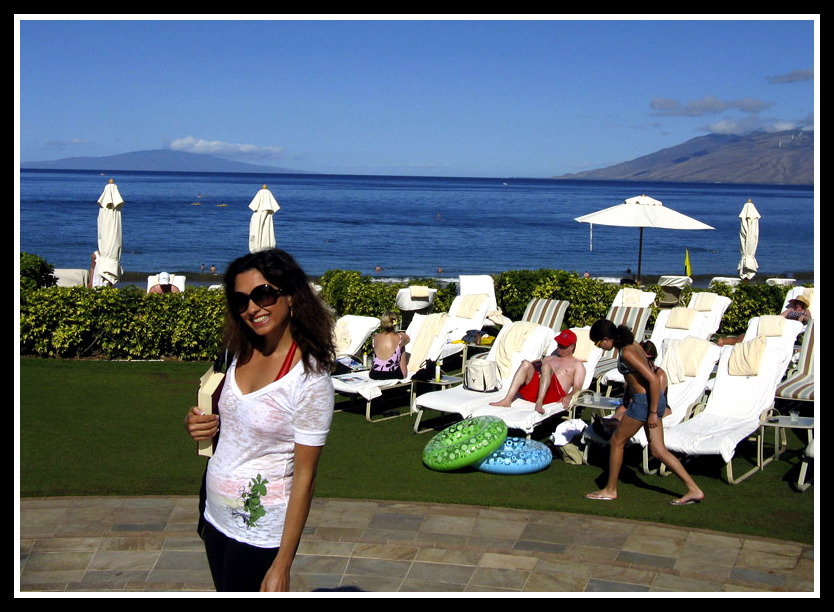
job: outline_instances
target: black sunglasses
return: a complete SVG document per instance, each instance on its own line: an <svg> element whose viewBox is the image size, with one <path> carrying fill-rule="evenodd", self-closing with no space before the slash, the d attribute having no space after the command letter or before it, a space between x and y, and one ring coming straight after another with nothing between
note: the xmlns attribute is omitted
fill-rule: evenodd
<svg viewBox="0 0 834 612"><path fill-rule="evenodd" d="M248 309L250 300L260 307L266 307L274 305L282 294L282 291L266 284L254 288L249 294L237 292L232 293L230 297L230 307L240 313L244 312Z"/></svg>

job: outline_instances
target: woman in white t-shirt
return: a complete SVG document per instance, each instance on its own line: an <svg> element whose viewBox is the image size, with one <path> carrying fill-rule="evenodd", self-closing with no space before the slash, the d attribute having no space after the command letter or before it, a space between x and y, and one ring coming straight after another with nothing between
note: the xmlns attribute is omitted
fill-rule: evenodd
<svg viewBox="0 0 834 612"><path fill-rule="evenodd" d="M307 276L290 255L276 248L243 256L230 264L224 278L227 303L226 326L223 345L231 357L219 403L219 415L203 415L197 407L191 408L185 424L193 440L210 440L220 431L216 449L207 466L204 539L211 572L218 591L289 591L290 570L311 505L318 461L330 427L335 398L329 372L333 359L333 316L310 286Z"/></svg>

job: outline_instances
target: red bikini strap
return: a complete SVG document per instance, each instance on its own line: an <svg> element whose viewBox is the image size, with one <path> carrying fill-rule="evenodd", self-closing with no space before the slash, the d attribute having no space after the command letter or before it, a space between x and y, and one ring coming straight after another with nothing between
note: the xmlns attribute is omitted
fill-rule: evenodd
<svg viewBox="0 0 834 612"><path fill-rule="evenodd" d="M294 340L291 345L279 372L275 379L276 381L283 377L291 369L294 356L296 352L297 346Z"/></svg>

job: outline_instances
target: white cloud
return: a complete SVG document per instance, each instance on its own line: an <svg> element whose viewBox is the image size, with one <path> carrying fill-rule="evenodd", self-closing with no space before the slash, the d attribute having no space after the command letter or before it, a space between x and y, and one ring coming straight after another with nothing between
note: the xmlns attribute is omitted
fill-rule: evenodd
<svg viewBox="0 0 834 612"><path fill-rule="evenodd" d="M181 151L197 154L210 155L225 157L241 158L265 160L283 158L283 149L279 147L267 147L249 144L231 143L219 141L212 141L189 136L183 138L173 139L167 147L172 150Z"/></svg>

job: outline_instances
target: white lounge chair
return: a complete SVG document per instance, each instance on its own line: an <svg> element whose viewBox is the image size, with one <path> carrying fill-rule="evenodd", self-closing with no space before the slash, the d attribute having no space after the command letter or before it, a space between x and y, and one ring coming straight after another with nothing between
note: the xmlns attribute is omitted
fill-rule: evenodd
<svg viewBox="0 0 834 612"><path fill-rule="evenodd" d="M507 424L508 428L522 431L529 438L537 426L554 416L564 414L567 419L573 418L576 407L580 406L581 396L588 391L592 383L595 366L603 353L602 349L595 346L590 340L587 329L573 328L577 336L577 346L573 354L585 364L585 377L581 389L574 390L569 397L565 398L560 402L555 402L543 405L544 414L538 413L535 409L535 403L522 399L515 399L510 408L497 407L486 405L472 411L472 416L495 416L500 418ZM554 340L545 353L550 353L557 348Z"/></svg>
<svg viewBox="0 0 834 612"><path fill-rule="evenodd" d="M815 347L815 323L813 318L808 324L804 332L798 360L786 377L779 385L776 390L776 398L787 401L794 401L813 402L815 398L815 382L814 369Z"/></svg>
<svg viewBox="0 0 834 612"><path fill-rule="evenodd" d="M814 459L814 440L812 439L807 446L804 452L803 459L800 469L800 472L797 483L797 489L800 491L805 491L811 486L811 482L806 482L807 473L809 465L813 463Z"/></svg>
<svg viewBox="0 0 834 612"><path fill-rule="evenodd" d="M706 314L706 318L700 331L694 334L699 338L709 339L711 335L717 332L724 314L732 302L731 298L725 296L721 296L711 292L695 292L690 299L687 307Z"/></svg>
<svg viewBox="0 0 834 612"><path fill-rule="evenodd" d="M670 380L667 389L667 403L672 412L663 417L664 434L689 418L694 407L705 398L708 383L720 356L721 348L705 340L693 337L689 342L695 341L695 352L683 367L681 372ZM644 429L641 428L630 440L630 444L640 444L643 449L643 460L642 464L644 473L651 474L657 472L650 465L649 441ZM585 442L584 457L587 464L591 445L607 445L608 441L601 438L590 427L583 432L583 441ZM685 339L670 339L664 341L663 351L675 351ZM661 366L668 366L658 361Z"/></svg>
<svg viewBox="0 0 834 612"><path fill-rule="evenodd" d="M417 415L414 428L415 433L421 433L419 426L424 410L429 409L458 415L463 418L478 416L496 416L504 420L508 428L521 430L529 437L537 425L553 416L571 411L580 391L574 392L568 400L543 405L544 415L535 411L534 403L521 399L515 399L510 408L492 407L488 403L502 399L513 375L523 360L535 360L556 349L551 329L538 325L519 351L513 354L511 371L502 373L502 389L495 393L482 393L468 390L461 386L422 395L415 398L412 411ZM587 390L593 378L594 365L603 352L588 339L587 329L574 329L577 339L576 357L585 363L586 375L582 388ZM490 352L483 358L496 359L495 349L506 339L501 336L510 332L504 331L517 323L503 327Z"/></svg>
<svg viewBox="0 0 834 612"><path fill-rule="evenodd" d="M365 418L369 423L407 415L408 413L372 418L371 413L372 400L382 395L383 391L413 385L412 377L420 369L427 359L437 360L448 343L450 324L447 313L437 313L429 315L415 314L406 331L410 339L405 352L409 354L408 367L408 375L405 379L382 380L370 379L369 370L331 376L335 392L342 394L363 397L366 402Z"/></svg>
<svg viewBox="0 0 834 612"><path fill-rule="evenodd" d="M468 331L482 329L486 322L489 315L497 311L497 304L492 276L486 275L459 275L458 293L449 308L449 315L451 322L450 341L461 340ZM462 345L454 345L447 350L458 352L462 349Z"/></svg>
<svg viewBox="0 0 834 612"><path fill-rule="evenodd" d="M658 354L655 363L659 365L662 359L663 345L666 340L673 339L681 340L689 336L706 339L702 330L706 329L709 318L709 313L683 307L677 307L670 309L664 309L659 312L649 338L655 346ZM601 376L599 381L600 385L624 384L624 376L615 368L607 371Z"/></svg>
<svg viewBox="0 0 834 612"><path fill-rule="evenodd" d="M732 462L738 443L755 434L760 435L760 424L773 407L776 388L785 373L793 351L793 345L802 327L799 322L786 320L777 316L752 318L743 342L736 345L723 347L713 387L708 400L700 412L666 432L664 437L666 446L670 451L692 456L705 455L720 455L726 464L727 480L735 485L762 467L761 453L757 452L756 466L739 477L734 477ZM740 374L734 367L733 353L741 354L763 344L761 358L754 373ZM780 335L771 335L765 328L774 319L782 319L782 327ZM760 331L764 339L761 343L758 338Z"/></svg>
<svg viewBox="0 0 834 612"><path fill-rule="evenodd" d="M334 337L337 358L347 357L358 361L362 361L361 349L370 336L377 330L380 324L380 319L376 317L353 315L343 315L336 322L334 329Z"/></svg>
<svg viewBox="0 0 834 612"><path fill-rule="evenodd" d="M729 286L733 288L733 291L740 284L741 280L739 277L713 277L709 284L709 288L711 288L717 284L724 284Z"/></svg>
<svg viewBox="0 0 834 612"><path fill-rule="evenodd" d="M692 284L692 279L688 276L665 275L658 278L658 285L661 287L662 295L658 296L657 303L659 308L668 308L681 305L681 295L683 290Z"/></svg>
<svg viewBox="0 0 834 612"><path fill-rule="evenodd" d="M426 393L415 397L410 411L415 415L414 433L421 433L420 422L426 409L457 415L464 419L472 416L473 411L503 397L505 388L509 385L513 375L524 359L532 361L542 357L551 345L554 337L552 330L545 326L522 322L515 322L502 327L488 353L475 357L498 362L502 388L496 392L486 393L466 389L463 384L447 389Z"/></svg>
<svg viewBox="0 0 834 612"><path fill-rule="evenodd" d="M178 275L170 274L170 283L178 288L180 292L184 291L185 287L186 277L183 275ZM150 291L151 288L159 283L158 274L148 276L147 282L147 290L145 291Z"/></svg>
<svg viewBox="0 0 834 612"><path fill-rule="evenodd" d="M52 273L56 278L56 286L60 287L81 286L88 286L89 282L89 269L63 269L55 268Z"/></svg>

